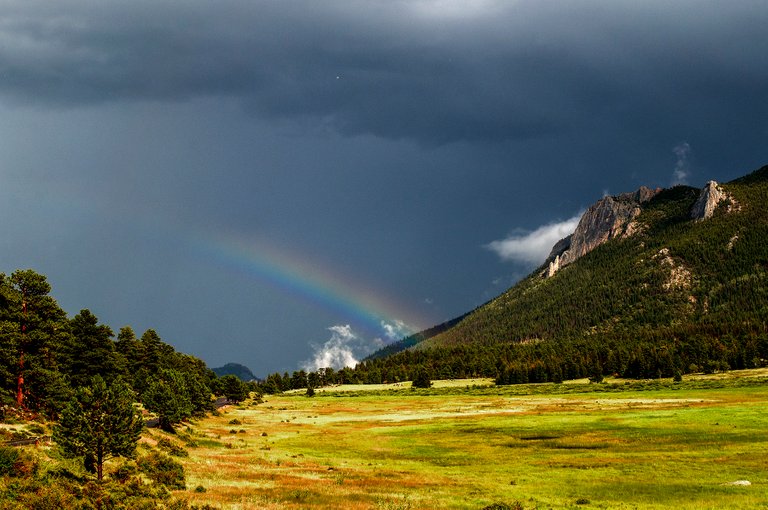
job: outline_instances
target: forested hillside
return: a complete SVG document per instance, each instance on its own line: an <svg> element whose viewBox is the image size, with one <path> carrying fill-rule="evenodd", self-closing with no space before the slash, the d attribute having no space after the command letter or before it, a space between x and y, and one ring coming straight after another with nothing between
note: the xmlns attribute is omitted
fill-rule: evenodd
<svg viewBox="0 0 768 510"><path fill-rule="evenodd" d="M551 278L543 278L537 270L521 283L468 316L453 328L421 344L421 348L461 344L482 344L579 338L600 333L634 332L684 324L728 325L754 323L764 326L768 300L766 277L768 252L768 171L766 167L745 178L723 186L736 203L722 203L712 218L698 221L691 218L691 209L699 194L698 190L681 186L663 191L648 203L638 219L639 227L636 234L606 243Z"/></svg>
<svg viewBox="0 0 768 510"><path fill-rule="evenodd" d="M100 323L97 317L86 308L70 319L51 295L51 287L45 276L30 270L18 270L9 275L0 274L0 382L2 389L0 396L3 412L13 410L40 413L55 419L78 388L89 385L96 375L109 385L120 378L133 390L135 399L160 415L162 423L168 428L174 423L212 408L211 398L214 393L223 394L226 390L221 380L197 357L177 352L151 328L138 337L128 325L120 329L116 337L110 327Z"/></svg>
<svg viewBox="0 0 768 510"><path fill-rule="evenodd" d="M357 367L354 375L362 382L394 381L410 377L420 365L427 368L433 377L491 376L501 383L548 381L613 373L628 377L659 377L702 370L712 371L765 365L768 353L768 167L721 186L727 196L707 219L693 219L691 212L701 191L683 185L661 191L644 204L630 235L613 238L548 278L544 265L503 294L435 334L416 335L388 347L386 355L376 354Z"/></svg>

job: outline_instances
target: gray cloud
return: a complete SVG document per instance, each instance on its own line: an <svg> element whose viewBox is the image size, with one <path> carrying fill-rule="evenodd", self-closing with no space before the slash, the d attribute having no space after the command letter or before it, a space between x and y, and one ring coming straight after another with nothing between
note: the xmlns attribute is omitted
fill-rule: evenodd
<svg viewBox="0 0 768 510"><path fill-rule="evenodd" d="M241 359L259 374L293 369L311 355L310 340L338 337L332 363L343 364L348 351L357 360L399 332L397 318L424 328L456 316L500 293L543 258L562 231L536 228L597 200L600 190L631 191L641 185L665 186L678 168L694 186L706 179L729 180L764 164L768 135L766 2L559 0L219 0L96 2L84 0L6 0L0 18L0 200L4 271L31 266L50 276L57 299L70 313L89 306L106 324L154 328L183 351L202 356L214 366ZM329 274L328 282L349 281L366 296L374 294L393 307L383 326L370 328L340 310L272 287L256 270L260 251L221 260L221 247L209 244L208 232L223 232L242 240L261 240L299 258L309 274ZM343 342L343 330L327 332L328 324L348 324L357 338ZM683 157L669 152L683 141L696 151ZM510 225L521 227L516 236L498 239ZM494 238L497 252L480 248Z"/></svg>
<svg viewBox="0 0 768 510"><path fill-rule="evenodd" d="M596 1L573 3L529 1L455 3L435 0L347 2L259 1L187 2L182 7L169 1L92 4L83 0L64 2L6 2L0 29L0 90L8 99L62 106L132 100L179 101L201 96L236 97L249 112L259 117L304 121L350 135L369 134L393 139L406 138L429 144L466 140L523 140L589 128L622 115L622 129L643 128L655 121L671 128L694 125L701 117L722 115L710 100L728 96L765 111L759 98L768 83L768 70L760 63L768 49L760 36L767 16L760 3L645 2L639 5Z"/></svg>

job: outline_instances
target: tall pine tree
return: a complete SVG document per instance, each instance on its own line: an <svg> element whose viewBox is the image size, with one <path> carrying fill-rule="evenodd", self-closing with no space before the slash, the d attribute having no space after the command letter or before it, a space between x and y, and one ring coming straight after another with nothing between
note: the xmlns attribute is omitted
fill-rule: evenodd
<svg viewBox="0 0 768 510"><path fill-rule="evenodd" d="M59 424L54 427L53 438L66 457L82 457L87 470L96 474L99 481L103 479L103 466L105 461L116 456L130 457L134 455L137 443L144 425L140 412L133 405L133 394L128 385L118 380L109 385L99 376L95 376L89 385L78 389L73 399L69 401L61 412Z"/></svg>
<svg viewBox="0 0 768 510"><path fill-rule="evenodd" d="M3 367L0 374L4 388L12 392L17 406L24 408L28 407L27 399L30 387L35 385L35 375L58 370L59 353L68 336L66 314L49 294L51 287L44 276L30 270L16 270L8 277L0 274L0 329L3 339L0 357Z"/></svg>

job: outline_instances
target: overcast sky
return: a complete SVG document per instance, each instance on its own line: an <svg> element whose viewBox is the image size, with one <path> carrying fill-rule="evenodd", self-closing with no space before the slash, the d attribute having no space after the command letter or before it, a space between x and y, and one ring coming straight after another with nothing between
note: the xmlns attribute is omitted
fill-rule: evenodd
<svg viewBox="0 0 768 510"><path fill-rule="evenodd" d="M178 350L202 357L211 367L239 361L259 375L317 365L351 363L394 337L450 319L499 294L542 261L552 244L574 227L579 213L602 196L653 186L730 180L768 163L768 4L763 0L728 1L364 0L83 1L0 1L0 272L30 267L48 276L55 298L71 316L86 307L115 330L130 324L139 334L151 327Z"/></svg>

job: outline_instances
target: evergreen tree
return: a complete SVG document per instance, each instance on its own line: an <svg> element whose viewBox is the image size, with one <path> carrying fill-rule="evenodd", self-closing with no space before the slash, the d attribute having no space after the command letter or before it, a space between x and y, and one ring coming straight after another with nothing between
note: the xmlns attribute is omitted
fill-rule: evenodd
<svg viewBox="0 0 768 510"><path fill-rule="evenodd" d="M119 371L119 364L112 339L113 332L108 326L98 324L98 318L85 308L69 322L72 335L68 351L68 369L72 383L76 387L87 383L93 376L98 375L109 381L117 376Z"/></svg>
<svg viewBox="0 0 768 510"><path fill-rule="evenodd" d="M59 371L42 368L33 368L28 372L27 397L27 401L28 407L38 410L46 414L50 418L57 419L66 402L70 400L73 395L73 391L63 373Z"/></svg>
<svg viewBox="0 0 768 510"><path fill-rule="evenodd" d="M0 332L3 340L0 349L0 376L4 389L13 393L18 407L27 407L26 396L37 369L58 370L58 359L62 345L68 337L66 315L53 298L48 295L51 289L45 277L31 270L16 270L8 277L0 274Z"/></svg>
<svg viewBox="0 0 768 510"><path fill-rule="evenodd" d="M158 414L159 424L162 429L169 432L174 432L174 425L192 416L195 411L182 373L174 370L162 370L156 379L150 382L149 386L142 396L142 401L149 410Z"/></svg>
<svg viewBox="0 0 768 510"><path fill-rule="evenodd" d="M185 384L192 408L192 415L201 416L207 412L213 410L212 392L209 386L203 382L199 376L193 373L187 373L187 377Z"/></svg>
<svg viewBox="0 0 768 510"><path fill-rule="evenodd" d="M239 378L233 375L226 375L221 378L221 389L228 400L234 402L239 402L249 397L248 387Z"/></svg>
<svg viewBox="0 0 768 510"><path fill-rule="evenodd" d="M124 362L123 373L131 380L140 367L140 346L139 341L136 337L133 329L129 326L124 326L119 331L115 345L115 351L123 358Z"/></svg>
<svg viewBox="0 0 768 510"><path fill-rule="evenodd" d="M274 373L268 375L266 379L261 385L264 393L269 394L278 394L283 392L282 384L282 379L279 373ZM220 385L221 378L216 382ZM223 394L223 389L221 393Z"/></svg>
<svg viewBox="0 0 768 510"><path fill-rule="evenodd" d="M87 470L96 474L99 481L103 479L103 465L106 460L116 456L133 457L143 426L143 421L140 413L133 405L133 394L127 384L119 380L108 386L100 376L95 376L89 385L78 389L74 398L67 403L61 413L59 424L54 427L53 438L66 457L82 457Z"/></svg>
<svg viewBox="0 0 768 510"><path fill-rule="evenodd" d="M308 384L307 375L306 371L302 369L298 371L294 371L291 377L290 384L292 389L299 389L306 388Z"/></svg>
<svg viewBox="0 0 768 510"><path fill-rule="evenodd" d="M420 366L417 369L412 382L412 387L417 388L428 388L432 386L432 382L431 381L427 370L424 367Z"/></svg>
<svg viewBox="0 0 768 510"><path fill-rule="evenodd" d="M141 358L141 366L151 373L157 373L162 368L170 368L165 366L166 359L174 352L171 346L163 342L155 330L149 329L143 333L139 343L139 351Z"/></svg>

